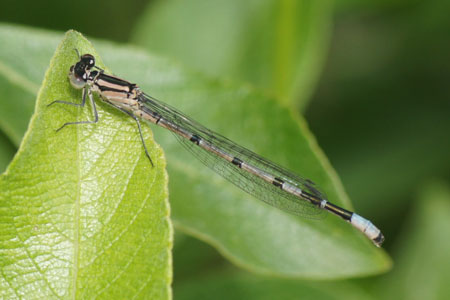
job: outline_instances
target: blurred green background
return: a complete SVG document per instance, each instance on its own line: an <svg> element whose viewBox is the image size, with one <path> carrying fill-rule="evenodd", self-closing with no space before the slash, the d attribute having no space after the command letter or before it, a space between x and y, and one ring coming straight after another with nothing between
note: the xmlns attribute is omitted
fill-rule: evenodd
<svg viewBox="0 0 450 300"><path fill-rule="evenodd" d="M209 246L183 234L177 232L174 253L174 297L182 299L242 299L359 298L448 299L450 295L450 199L450 84L450 1L325 1L318 3L311 1L172 1L115 0L107 1L5 1L1 4L0 21L59 31L75 29L90 37L134 44L170 58L213 77L250 83L273 95L305 117L312 132L343 182L357 212L368 217L382 229L387 239L385 247L394 259L394 267L389 273L368 278L325 282L275 279L240 271ZM0 169L4 170L17 149L2 128L0 144L7 156L0 156ZM275 43L280 49L275 55L270 50Z"/></svg>

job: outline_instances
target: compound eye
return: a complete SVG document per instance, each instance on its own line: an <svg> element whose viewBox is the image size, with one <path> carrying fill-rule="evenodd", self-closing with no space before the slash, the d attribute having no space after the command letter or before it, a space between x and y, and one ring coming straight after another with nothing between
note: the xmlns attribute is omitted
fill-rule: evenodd
<svg viewBox="0 0 450 300"><path fill-rule="evenodd" d="M85 65L87 70L88 70L95 66L95 59L93 55L89 54L85 54L81 56L80 61L81 62Z"/></svg>
<svg viewBox="0 0 450 300"><path fill-rule="evenodd" d="M69 79L72 86L77 89L81 89L85 87L86 83L86 79L84 77L85 73L81 76L75 72L74 73L75 67L73 66L71 66L69 74Z"/></svg>

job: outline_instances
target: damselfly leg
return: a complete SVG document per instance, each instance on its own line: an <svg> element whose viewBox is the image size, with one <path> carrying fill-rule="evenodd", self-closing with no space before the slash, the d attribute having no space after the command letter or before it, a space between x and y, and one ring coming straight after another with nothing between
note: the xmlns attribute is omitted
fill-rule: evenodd
<svg viewBox="0 0 450 300"><path fill-rule="evenodd" d="M85 106L86 100L86 95L88 95L90 101L93 109L94 116L94 120L90 121L84 121L70 122L64 123L61 127L56 130L57 132L64 128L66 126L70 125L89 124L93 124L98 122L98 114L93 96L91 91L84 87L83 91L82 102L80 103L75 103L67 101L60 100L56 100L47 105L47 107L57 103L81 107L83 108Z"/></svg>

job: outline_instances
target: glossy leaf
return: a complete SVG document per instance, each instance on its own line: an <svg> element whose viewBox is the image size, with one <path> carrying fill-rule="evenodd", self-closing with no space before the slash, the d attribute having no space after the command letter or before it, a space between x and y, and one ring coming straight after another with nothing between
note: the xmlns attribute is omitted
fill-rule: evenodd
<svg viewBox="0 0 450 300"><path fill-rule="evenodd" d="M99 58L92 46L78 33L69 31L64 38L51 61L38 96L36 110L19 151L5 173L0 178L0 298L54 299L69 298L75 299L106 298L114 299L137 298L166 299L170 297L172 232L167 197L165 162L161 149L153 143L148 128L144 132L155 166L151 166L142 149L134 121L124 118L123 114L103 104L97 105L102 122L80 126L69 126L56 133L56 129L66 122L93 119L91 109L60 105L46 106L57 99L80 103L81 91L72 89L67 79L68 68L77 58L73 49L94 54ZM46 35L33 36L34 32L20 32L42 46L46 43Z"/></svg>

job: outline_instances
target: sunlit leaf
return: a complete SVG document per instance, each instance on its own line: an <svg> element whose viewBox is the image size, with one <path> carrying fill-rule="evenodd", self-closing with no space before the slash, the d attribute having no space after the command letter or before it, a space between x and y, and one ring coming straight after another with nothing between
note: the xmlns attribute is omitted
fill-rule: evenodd
<svg viewBox="0 0 450 300"><path fill-rule="evenodd" d="M80 101L81 92L71 88L67 78L68 69L76 59L75 48L82 52L96 53L90 44L77 32L68 32L51 61L38 96L35 113L17 155L0 179L0 296L5 299L26 298L43 299L134 298L166 299L170 297L172 232L169 217L166 182L165 162L161 149L153 143L148 128L144 132L155 166L151 166L143 151L133 120L124 119L123 114L105 105L98 106L101 123L80 126L68 126L56 134L55 130L65 122L92 119L92 110L62 105L46 106L57 99L75 102ZM37 43L46 44L45 36L33 36L33 32L21 32Z"/></svg>

